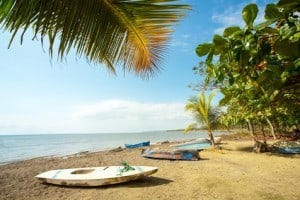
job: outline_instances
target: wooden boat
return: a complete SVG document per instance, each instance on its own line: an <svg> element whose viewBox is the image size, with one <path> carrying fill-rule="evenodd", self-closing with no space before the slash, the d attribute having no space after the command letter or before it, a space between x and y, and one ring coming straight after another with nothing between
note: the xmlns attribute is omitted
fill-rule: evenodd
<svg viewBox="0 0 300 200"><path fill-rule="evenodd" d="M63 169L53 170L42 173L34 177L44 182L57 185L72 186L99 186L126 182L136 180L154 173L157 172L158 168L149 166L130 166L130 170L123 170L126 168L123 166L108 166L104 167L97 167L83 168Z"/></svg>
<svg viewBox="0 0 300 200"><path fill-rule="evenodd" d="M143 149L141 154L143 157L150 158L162 159L177 160L198 160L200 159L199 152L196 150L189 150L171 149L154 149L146 148L148 149Z"/></svg>
<svg viewBox="0 0 300 200"><path fill-rule="evenodd" d="M149 146L150 145L150 141L145 141L147 142L143 142L135 144L125 144L125 147L130 149L135 148Z"/></svg>

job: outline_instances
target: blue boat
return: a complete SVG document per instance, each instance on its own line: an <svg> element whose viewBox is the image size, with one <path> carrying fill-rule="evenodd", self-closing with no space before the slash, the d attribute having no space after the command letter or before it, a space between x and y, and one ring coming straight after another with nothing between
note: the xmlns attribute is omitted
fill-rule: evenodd
<svg viewBox="0 0 300 200"><path fill-rule="evenodd" d="M171 145L177 149L189 150L196 150L200 151L208 148L212 146L211 145L210 139L206 138L199 138L192 141L175 145ZM214 140L216 144L220 143L222 138L220 137L214 137Z"/></svg>
<svg viewBox="0 0 300 200"><path fill-rule="evenodd" d="M275 143L272 145L273 149L273 152L277 153L286 154L300 154L300 140L296 141L279 141Z"/></svg>
<svg viewBox="0 0 300 200"><path fill-rule="evenodd" d="M143 142L135 144L125 144L125 147L129 149L141 147L149 146L150 145L150 141L145 141L147 142Z"/></svg>
<svg viewBox="0 0 300 200"><path fill-rule="evenodd" d="M196 150L189 150L171 149L152 149L148 148L146 149L142 149L141 156L147 158L159 159L176 160L198 160L200 159L199 152Z"/></svg>
<svg viewBox="0 0 300 200"><path fill-rule="evenodd" d="M210 147L211 147L211 146L210 142L196 142L192 143L186 143L174 146L178 149L188 149L201 150L206 149Z"/></svg>

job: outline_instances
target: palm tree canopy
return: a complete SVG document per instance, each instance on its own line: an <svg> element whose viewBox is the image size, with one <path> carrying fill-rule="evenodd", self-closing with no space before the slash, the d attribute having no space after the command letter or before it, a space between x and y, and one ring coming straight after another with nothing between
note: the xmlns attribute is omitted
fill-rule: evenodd
<svg viewBox="0 0 300 200"><path fill-rule="evenodd" d="M205 93L203 92L197 97L193 97L189 99L186 105L185 109L188 111L192 112L192 113L197 121L198 122L204 122L206 126L210 129L211 123L212 113L211 106L211 102L214 96L215 96L215 92L210 93L210 94L206 99Z"/></svg>
<svg viewBox="0 0 300 200"><path fill-rule="evenodd" d="M58 44L58 56L62 59L74 47L78 56L86 56L89 61L96 63L104 63L114 74L116 65L122 64L124 70L133 71L138 75L150 75L159 69L159 64L166 50L170 35L173 30L172 26L182 18L189 6L177 3L179 0L72 0L0 0L0 23L3 29L10 31L12 34L9 47L19 30L21 32L21 42L22 44L24 34L29 28L33 30L34 34L33 38L40 37L42 44L45 37L49 39L49 51L51 58L53 54L54 44Z"/></svg>

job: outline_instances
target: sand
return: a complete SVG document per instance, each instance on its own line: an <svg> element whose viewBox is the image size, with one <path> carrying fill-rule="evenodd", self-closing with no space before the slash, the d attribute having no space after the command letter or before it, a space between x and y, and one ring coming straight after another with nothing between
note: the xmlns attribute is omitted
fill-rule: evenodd
<svg viewBox="0 0 300 200"><path fill-rule="evenodd" d="M269 153L263 153L259 154L251 152L252 141L236 141L228 140L221 143L222 150L206 150L200 152L201 161L175 161L148 159L140 156L141 149L124 150L119 152L110 152L106 151L93 153L84 153L73 156L61 158L40 158L4 165L0 166L0 199L22 199L26 200L41 199L45 200L62 199L103 199L107 200L138 199L170 199L174 200L197 199L225 199L229 200L238 199L267 199L278 200L282 199L293 200L300 200L300 155L281 155ZM54 169L114 165L118 165L122 159L132 165L140 165L155 166L159 167L158 172L150 176L136 181L120 184L107 186L88 188L74 188L57 186L44 184L34 178L34 176L42 172ZM170 144L163 144L164 147Z"/></svg>

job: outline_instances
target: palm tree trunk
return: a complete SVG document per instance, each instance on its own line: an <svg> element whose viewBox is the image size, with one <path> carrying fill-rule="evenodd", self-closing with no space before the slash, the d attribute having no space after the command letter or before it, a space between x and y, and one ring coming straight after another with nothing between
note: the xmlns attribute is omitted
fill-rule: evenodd
<svg viewBox="0 0 300 200"><path fill-rule="evenodd" d="M208 133L210 140L212 146L215 147L215 143L214 138L212 132L212 131L209 127L208 132Z"/></svg>

